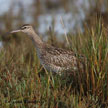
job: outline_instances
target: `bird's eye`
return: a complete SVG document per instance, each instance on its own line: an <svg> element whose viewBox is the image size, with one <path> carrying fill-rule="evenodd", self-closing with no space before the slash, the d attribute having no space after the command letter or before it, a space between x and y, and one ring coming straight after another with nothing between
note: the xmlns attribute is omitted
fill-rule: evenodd
<svg viewBox="0 0 108 108"><path fill-rule="evenodd" d="M24 27L25 30L27 27Z"/></svg>
<svg viewBox="0 0 108 108"><path fill-rule="evenodd" d="M22 29L26 29L28 27L22 27Z"/></svg>

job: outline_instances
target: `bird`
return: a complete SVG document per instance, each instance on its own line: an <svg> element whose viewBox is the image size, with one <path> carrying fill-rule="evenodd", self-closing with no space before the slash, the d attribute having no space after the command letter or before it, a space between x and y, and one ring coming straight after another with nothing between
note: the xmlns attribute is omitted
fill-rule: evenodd
<svg viewBox="0 0 108 108"><path fill-rule="evenodd" d="M56 73L61 75L62 73L66 71L68 75L69 72L74 72L84 68L84 65L85 57L81 56L77 56L79 55L73 52L73 51L60 48L55 47L50 45L42 40L39 36L35 31L32 25L28 24L25 24L19 28L15 30L10 31L9 33L11 34L19 32L22 32L26 34L32 41L36 49L37 54L39 61L40 59L40 64L47 70L53 72L51 73Z"/></svg>

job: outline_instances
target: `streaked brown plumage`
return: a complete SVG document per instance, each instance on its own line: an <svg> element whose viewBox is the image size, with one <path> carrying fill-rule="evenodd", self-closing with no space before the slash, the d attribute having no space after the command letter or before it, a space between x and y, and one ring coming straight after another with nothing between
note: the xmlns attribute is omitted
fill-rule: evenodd
<svg viewBox="0 0 108 108"><path fill-rule="evenodd" d="M55 72L57 73L61 73L63 71L77 71L79 69L83 69L84 67L84 60L85 58L81 56L79 58L74 52L66 50L61 48L57 48L49 45L41 40L40 38L35 32L32 26L27 24L25 25L24 25L18 29L16 30L11 31L10 33L21 32L23 32L27 34L33 42L33 43L36 48L37 53L39 60L40 58L40 63L49 71Z"/></svg>

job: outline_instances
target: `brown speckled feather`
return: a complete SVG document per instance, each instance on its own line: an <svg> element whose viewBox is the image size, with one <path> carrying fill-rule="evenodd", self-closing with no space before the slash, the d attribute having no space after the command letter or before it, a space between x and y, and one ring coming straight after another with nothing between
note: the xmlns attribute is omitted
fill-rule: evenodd
<svg viewBox="0 0 108 108"><path fill-rule="evenodd" d="M76 71L78 70L78 66L82 68L83 66L84 65L80 62L82 61L81 58L76 56L76 54L71 51L65 50L66 49L58 48L54 47L47 44L46 44L42 50L41 48L41 51L39 55L40 55L39 57L41 62L45 67L45 68L49 70L57 73L61 71L67 70L72 71Z"/></svg>

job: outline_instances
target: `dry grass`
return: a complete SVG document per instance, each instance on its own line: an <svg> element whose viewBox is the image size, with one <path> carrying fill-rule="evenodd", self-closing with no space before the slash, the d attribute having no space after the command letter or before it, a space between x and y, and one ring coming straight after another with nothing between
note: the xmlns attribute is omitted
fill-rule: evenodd
<svg viewBox="0 0 108 108"><path fill-rule="evenodd" d="M22 37L18 38L21 40L14 40L16 39L10 40L11 41L5 43L4 48L0 53L0 106L3 108L7 108L11 107L17 108L21 107L22 108L48 108L46 107L53 108L103 108L107 107L108 99L108 44L108 37L107 32L103 26L100 22L100 21L91 29L86 29L85 33L82 35L83 34L78 34L78 36L68 36L71 48L77 53L83 54L83 55L87 57L87 61L88 61L86 69L84 76L80 73L75 76L77 83L73 83L73 79L71 77L69 82L69 78L65 79L65 80L60 76L56 75L52 75L52 73L48 71L48 75L44 70L40 64L38 58L37 58L35 50L31 42L27 37L21 38ZM17 35L21 35L23 34L19 34Z"/></svg>

